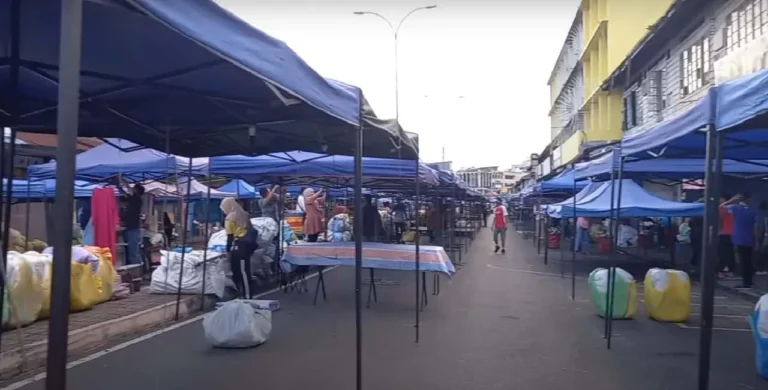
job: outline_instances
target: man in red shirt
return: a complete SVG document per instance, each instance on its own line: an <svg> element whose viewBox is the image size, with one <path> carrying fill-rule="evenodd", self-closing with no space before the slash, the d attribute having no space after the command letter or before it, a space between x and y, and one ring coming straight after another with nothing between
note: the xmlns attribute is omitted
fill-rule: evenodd
<svg viewBox="0 0 768 390"><path fill-rule="evenodd" d="M501 200L497 200L495 210L494 208L493 226L492 224L493 232L493 237L495 245L495 253L498 253L499 249L501 249L501 253L505 254L505 247L507 224L507 212L506 207L502 204ZM501 248L499 245L499 237L500 238Z"/></svg>

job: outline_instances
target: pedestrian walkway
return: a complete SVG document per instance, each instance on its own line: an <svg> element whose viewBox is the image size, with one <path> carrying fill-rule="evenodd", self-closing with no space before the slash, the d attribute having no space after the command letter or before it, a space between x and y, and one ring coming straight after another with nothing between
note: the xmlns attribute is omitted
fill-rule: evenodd
<svg viewBox="0 0 768 390"><path fill-rule="evenodd" d="M420 342L415 344L415 275L411 272L377 272L377 276L387 281L378 287L378 302L363 312L363 390L420 389L440 390L545 389L633 390L691 388L695 382L698 333L692 322L684 327L647 320L641 310L636 320L614 322L614 348L607 350L603 336L603 321L596 316L589 302L583 274L576 281L576 300L570 300L571 280L560 277L558 265L544 266L529 243L510 234L506 255L493 254L490 230L483 229L471 247L462 267L451 281L443 281L440 296L429 295L428 305L420 315ZM312 304L312 294L286 294L279 292L268 297L281 300L282 309L273 315L273 336L264 346L245 350L216 350L206 344L200 320L131 344L118 346L96 358L79 361L69 371L67 388L81 390L156 388L193 390L258 388L294 390L313 389L355 390L355 338L353 274L352 268L338 268L326 274L327 300ZM750 334L746 331L715 331L711 390L757 389L766 387L755 375ZM38 390L45 388L42 380L21 383L13 389Z"/></svg>

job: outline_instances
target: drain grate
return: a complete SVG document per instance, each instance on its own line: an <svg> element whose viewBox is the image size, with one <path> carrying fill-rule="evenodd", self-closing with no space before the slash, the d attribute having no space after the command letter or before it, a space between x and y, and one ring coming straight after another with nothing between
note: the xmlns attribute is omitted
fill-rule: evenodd
<svg viewBox="0 0 768 390"><path fill-rule="evenodd" d="M374 282L376 286L396 286L401 284L397 281L384 279L377 278L373 278ZM371 278L367 278L363 280L363 284L367 285L371 284Z"/></svg>
<svg viewBox="0 0 768 390"><path fill-rule="evenodd" d="M520 319L520 317L512 315L504 315L500 317L501 319L518 320Z"/></svg>

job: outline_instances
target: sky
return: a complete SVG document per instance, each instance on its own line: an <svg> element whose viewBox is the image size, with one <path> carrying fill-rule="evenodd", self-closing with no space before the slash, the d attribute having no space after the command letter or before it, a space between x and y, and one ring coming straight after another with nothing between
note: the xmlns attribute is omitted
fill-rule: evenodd
<svg viewBox="0 0 768 390"><path fill-rule="evenodd" d="M422 160L430 162L453 160L453 168L499 165L502 169L526 160L533 153L539 153L549 141L550 127L548 114L550 103L547 81L577 7L577 0L514 1L466 0L346 0L216 0L219 4L259 29L285 42L321 75L361 87L378 117L395 118L395 49L393 32L384 20L371 15L354 15L355 11L376 12L389 19L394 26L413 8L437 4L435 9L416 11L404 21L398 35L399 118L404 130L419 134Z"/></svg>

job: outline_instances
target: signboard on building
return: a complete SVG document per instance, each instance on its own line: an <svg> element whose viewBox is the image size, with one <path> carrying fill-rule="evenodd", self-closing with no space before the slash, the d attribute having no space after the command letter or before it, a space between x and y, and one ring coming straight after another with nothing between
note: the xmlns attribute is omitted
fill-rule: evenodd
<svg viewBox="0 0 768 390"><path fill-rule="evenodd" d="M762 70L768 68L768 35L763 34L742 47L731 52L714 62L714 67L715 83L719 84L732 79L751 74Z"/></svg>

